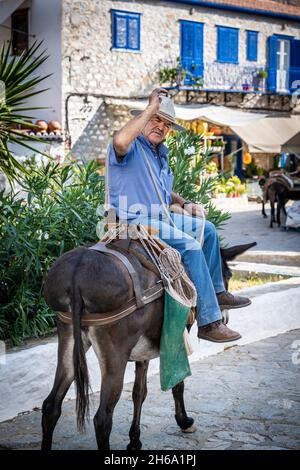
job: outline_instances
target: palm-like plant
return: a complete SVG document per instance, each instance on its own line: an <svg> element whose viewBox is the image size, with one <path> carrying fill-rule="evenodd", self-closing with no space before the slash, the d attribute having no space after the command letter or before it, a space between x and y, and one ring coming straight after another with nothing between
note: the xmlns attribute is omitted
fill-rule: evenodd
<svg viewBox="0 0 300 470"><path fill-rule="evenodd" d="M45 62L48 57L44 51L40 52L41 42L35 42L29 49L25 51L19 56L11 56L11 44L3 45L0 55L0 80L4 86L5 91L5 95L0 101L0 170L12 181L16 174L17 169L22 172L26 172L25 167L13 156L8 147L9 143L16 143L37 152L30 144L30 141L40 141L38 138L21 133L17 128L23 126L28 128L36 126L30 121L34 117L23 115L24 112L32 111L38 109L43 109L43 107L26 107L27 100L31 97L47 90L48 89L39 90L35 89L36 85L50 76L32 76L38 67Z"/></svg>

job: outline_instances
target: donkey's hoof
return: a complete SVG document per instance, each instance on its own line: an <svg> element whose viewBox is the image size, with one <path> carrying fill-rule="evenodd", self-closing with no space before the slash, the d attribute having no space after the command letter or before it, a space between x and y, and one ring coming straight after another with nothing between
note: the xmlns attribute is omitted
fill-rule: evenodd
<svg viewBox="0 0 300 470"><path fill-rule="evenodd" d="M130 451L136 451L141 450L142 446L142 445L141 441L132 441L134 442L130 442L127 446L127 450Z"/></svg>
<svg viewBox="0 0 300 470"><path fill-rule="evenodd" d="M190 427L186 429L182 429L182 432L185 433L193 433L197 431L197 428L195 424L191 424L193 425L191 426Z"/></svg>

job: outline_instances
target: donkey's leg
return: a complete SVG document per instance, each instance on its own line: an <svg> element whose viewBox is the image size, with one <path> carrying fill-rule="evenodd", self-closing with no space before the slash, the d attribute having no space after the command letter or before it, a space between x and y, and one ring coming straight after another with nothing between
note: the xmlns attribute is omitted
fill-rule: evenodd
<svg viewBox="0 0 300 470"><path fill-rule="evenodd" d="M101 371L101 382L100 405L94 417L94 425L98 450L110 450L109 441L112 425L112 420L114 409L119 400L123 387L124 374L130 351L123 348L120 339L124 333L118 331L118 326L115 325L113 331L115 338L110 331L106 331L101 327L94 327L90 328L89 335L93 348L98 359Z"/></svg>
<svg viewBox="0 0 300 470"><path fill-rule="evenodd" d="M197 429L194 423L194 419L187 416L185 409L184 402L184 380L172 388L172 393L174 398L175 404L175 418L178 425L182 431L188 433L194 433Z"/></svg>
<svg viewBox="0 0 300 470"><path fill-rule="evenodd" d="M127 450L139 450L142 448L142 444L140 440L140 421L142 405L147 395L147 372L149 364L149 361L145 360L146 361L137 361L136 364L135 379L132 396L134 405L134 414L132 423L129 434L130 442L127 447Z"/></svg>
<svg viewBox="0 0 300 470"><path fill-rule="evenodd" d="M73 326L58 322L58 360L53 388L48 396L43 403L42 408L42 427L43 433L42 446L42 450L51 450L53 433L57 422L61 414L61 408L62 402L74 378L73 355L73 348L74 344L73 333ZM90 345L86 340L85 343L85 350L87 351Z"/></svg>
<svg viewBox="0 0 300 470"><path fill-rule="evenodd" d="M107 451L110 449L109 440L112 427L112 420L114 409L120 398L123 386L124 375L127 361L125 361L115 352L115 360L107 361L105 359L105 364L101 369L102 374L101 381L100 405L94 417L94 425L98 449L99 450Z"/></svg>
<svg viewBox="0 0 300 470"><path fill-rule="evenodd" d="M267 215L265 211L265 204L263 199L262 201L262 214L264 218L267 218Z"/></svg>
<svg viewBox="0 0 300 470"><path fill-rule="evenodd" d="M275 222L275 203L272 201L270 201L271 209L270 226L270 228L273 228L273 222Z"/></svg>
<svg viewBox="0 0 300 470"><path fill-rule="evenodd" d="M288 199L287 199L283 201L282 201L281 205L282 211L285 217L287 216L287 214L285 206L288 201Z"/></svg>
<svg viewBox="0 0 300 470"><path fill-rule="evenodd" d="M277 212L276 214L278 227L282 226L281 225L281 205L278 201L277 206Z"/></svg>

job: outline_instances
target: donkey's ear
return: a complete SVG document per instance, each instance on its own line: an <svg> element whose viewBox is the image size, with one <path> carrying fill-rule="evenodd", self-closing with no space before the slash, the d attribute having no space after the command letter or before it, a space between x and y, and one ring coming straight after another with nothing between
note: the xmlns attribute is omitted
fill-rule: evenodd
<svg viewBox="0 0 300 470"><path fill-rule="evenodd" d="M224 260L229 261L233 260L235 257L243 253L252 247L257 245L256 241L251 243L234 246L229 248L222 248L221 251L222 256Z"/></svg>

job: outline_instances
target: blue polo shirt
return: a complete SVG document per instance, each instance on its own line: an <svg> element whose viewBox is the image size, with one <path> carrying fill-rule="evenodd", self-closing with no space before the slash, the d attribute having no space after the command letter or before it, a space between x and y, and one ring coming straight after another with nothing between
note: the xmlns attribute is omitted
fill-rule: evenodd
<svg viewBox="0 0 300 470"><path fill-rule="evenodd" d="M147 215L153 217L164 216L163 210L149 171L141 146L143 147L150 164L158 187L164 203L169 206L171 202L171 195L173 183L173 176L169 166L168 157L167 159L168 150L166 146L162 144L155 148L143 135L139 135L132 143L127 154L118 162L112 142L109 146L109 176L110 206L116 209L117 216L123 220L131 220L136 218L140 215Z"/></svg>

